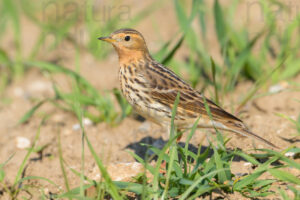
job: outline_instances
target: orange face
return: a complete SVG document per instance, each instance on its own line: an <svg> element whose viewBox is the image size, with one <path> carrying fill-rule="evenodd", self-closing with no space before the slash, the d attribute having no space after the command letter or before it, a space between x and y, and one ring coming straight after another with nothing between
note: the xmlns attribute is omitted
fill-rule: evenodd
<svg viewBox="0 0 300 200"><path fill-rule="evenodd" d="M138 31L131 29L121 29L119 30L114 32L107 37L101 37L97 39L108 42L112 44L118 53L121 60L125 58L136 57L142 56L146 53L148 53L146 43L143 37Z"/></svg>

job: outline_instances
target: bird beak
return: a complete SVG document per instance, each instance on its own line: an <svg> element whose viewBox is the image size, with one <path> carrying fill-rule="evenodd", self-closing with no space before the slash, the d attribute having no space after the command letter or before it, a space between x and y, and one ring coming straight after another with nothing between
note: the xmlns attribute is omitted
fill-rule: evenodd
<svg viewBox="0 0 300 200"><path fill-rule="evenodd" d="M97 39L111 43L115 42L117 41L113 39L109 36L107 37L100 37Z"/></svg>

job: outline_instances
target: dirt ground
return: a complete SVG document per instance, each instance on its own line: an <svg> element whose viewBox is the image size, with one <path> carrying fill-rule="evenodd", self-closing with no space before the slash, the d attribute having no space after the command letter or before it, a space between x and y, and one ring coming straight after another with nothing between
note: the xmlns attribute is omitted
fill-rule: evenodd
<svg viewBox="0 0 300 200"><path fill-rule="evenodd" d="M31 99L40 99L53 96L51 80L36 70L30 70L22 79L12 83L7 89L0 105L0 156L0 163L4 162L9 156L14 155L5 167L7 183L13 183L17 171L28 150L17 148L17 138L21 136L27 138L32 142L37 132L42 117L46 112L52 116L42 125L39 139L37 143L38 146L48 145L44 150L41 157L36 152L32 155L25 171L25 176L41 176L54 181L57 185L64 186L58 153L58 139L60 135L63 156L68 166L78 171L81 169L81 158L82 136L80 131L75 127L78 122L74 115L60 110L49 104L43 105L30 121L23 125L17 125L18 120L34 105ZM300 98L299 91L294 90L295 86L293 83L300 83L300 75L290 81L282 84L286 86L284 90L278 93L257 98L247 104L239 116L256 133L282 148L292 146L300 146L300 138L295 138L296 130L292 123L275 114L282 113L295 119L299 116L300 103L295 100ZM86 132L94 148L107 166L111 166L121 163L126 163L136 161L127 151L133 151L141 155L145 155L145 149L138 144L142 142L152 144L165 138L159 127L147 121L143 122L138 121L131 117L127 117L119 126L111 127L104 123L86 125ZM155 52L161 45L165 41L179 29L171 2L166 4L158 9L135 28L144 34L151 52ZM83 50L80 54L80 73L96 88L100 91L109 90L119 87L117 71L118 67L117 55L112 51L106 60L100 62ZM75 69L75 52L70 45L65 44L64 48L58 48L55 52L45 55L41 51L39 57L48 60L60 57L59 63L71 69ZM225 97L222 103L228 112L234 110L239 100L253 85L249 81L238 85L237 89ZM23 23L22 39L24 48L30 50L39 31L28 20L24 19ZM226 135L232 138L229 143L228 148L240 148L244 150L253 148L254 143L257 147L267 147L262 144L251 139L238 137L229 133ZM85 167L86 175L92 178L100 177L93 157L85 145ZM213 33L208 36L207 45L212 56L218 58L218 51L216 37ZM191 141L191 148L196 148L204 138L204 145L208 145L205 136L206 131L198 130ZM235 161L232 166L233 173L243 173L249 171L244 161ZM79 178L69 170L67 170L71 188L79 185ZM59 191L45 181L35 181L35 185L40 185L47 190L54 193ZM62 86L68 88L71 84L64 76L55 76L55 81ZM129 1L131 15L135 15L144 5L131 6L139 1ZM242 10L247 5L241 4L241 17L236 20L238 24L247 23L247 17ZM184 50L180 50L176 55L177 59L185 55ZM231 199L238 199L242 198L238 195L229 197ZM255 11L251 15L255 23L256 18ZM248 29L255 31L251 22ZM8 39L4 45L9 46L11 40ZM268 87L258 93L266 93ZM213 23L207 29L212 30ZM5 194L0 199L8 198ZM181 141L185 142L185 136ZM291 171L295 174L300 172Z"/></svg>

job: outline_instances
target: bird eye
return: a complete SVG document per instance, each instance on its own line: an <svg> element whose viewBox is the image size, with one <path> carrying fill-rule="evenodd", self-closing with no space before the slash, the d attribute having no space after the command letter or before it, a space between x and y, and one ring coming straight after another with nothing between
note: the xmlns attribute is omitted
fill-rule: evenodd
<svg viewBox="0 0 300 200"><path fill-rule="evenodd" d="M125 38L125 41L129 41L130 40L130 36L126 35L128 36L125 36L124 40Z"/></svg>

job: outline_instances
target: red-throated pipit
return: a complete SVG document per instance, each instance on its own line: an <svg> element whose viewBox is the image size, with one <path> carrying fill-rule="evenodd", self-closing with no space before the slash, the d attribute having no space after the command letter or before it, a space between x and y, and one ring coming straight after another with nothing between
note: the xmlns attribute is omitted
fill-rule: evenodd
<svg viewBox="0 0 300 200"><path fill-rule="evenodd" d="M117 52L119 57L120 70L119 71L119 78L122 92L125 97L137 112L146 118L159 124L168 127L171 122L172 108L178 92L180 93L180 100L178 104L177 111L174 122L178 129L190 129L199 117L198 128L215 128L232 132L257 139L273 147L277 147L275 145L261 137L251 132L240 119L225 111L214 103L195 90L172 71L156 61L150 55L143 36L138 31L131 29L121 29L114 32L109 37L101 37L98 39L111 43ZM211 118L205 107L205 102L209 107Z"/></svg>

